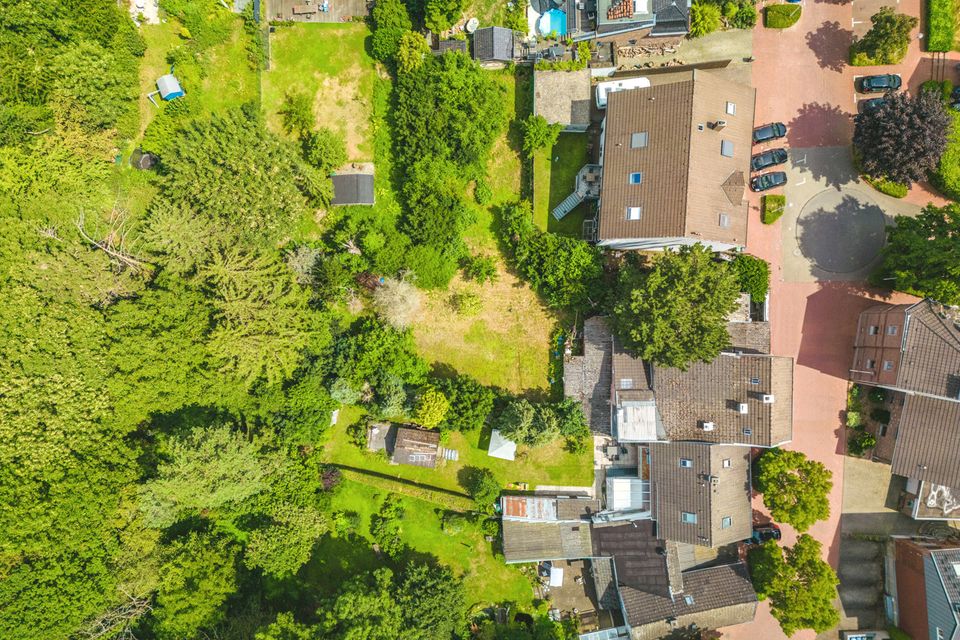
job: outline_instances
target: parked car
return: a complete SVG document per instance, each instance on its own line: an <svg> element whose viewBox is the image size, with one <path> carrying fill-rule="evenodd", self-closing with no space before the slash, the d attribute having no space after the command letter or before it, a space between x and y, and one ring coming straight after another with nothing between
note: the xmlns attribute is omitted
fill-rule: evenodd
<svg viewBox="0 0 960 640"><path fill-rule="evenodd" d="M774 148L752 156L751 161L751 167L752 171L761 171L767 168L785 163L787 160L787 151L783 148Z"/></svg>
<svg viewBox="0 0 960 640"><path fill-rule="evenodd" d="M778 525L771 523L764 525L755 525L753 528L751 539L745 541L749 543L761 544L769 540L781 540L781 531Z"/></svg>
<svg viewBox="0 0 960 640"><path fill-rule="evenodd" d="M759 176L755 177L751 180L751 186L752 190L757 192L764 191L784 185L787 181L786 172L778 171L763 174Z"/></svg>
<svg viewBox="0 0 960 640"><path fill-rule="evenodd" d="M782 138L786 135L786 127L783 123L777 122L755 128L753 132L753 140L754 144Z"/></svg>
<svg viewBox="0 0 960 640"><path fill-rule="evenodd" d="M897 90L901 87L902 81L900 76L896 74L884 74L880 75L865 76L859 80L859 91L865 93L870 93L885 92L889 90Z"/></svg>
<svg viewBox="0 0 960 640"><path fill-rule="evenodd" d="M868 113L880 108L886 101L884 97L879 97L858 101L859 113Z"/></svg>

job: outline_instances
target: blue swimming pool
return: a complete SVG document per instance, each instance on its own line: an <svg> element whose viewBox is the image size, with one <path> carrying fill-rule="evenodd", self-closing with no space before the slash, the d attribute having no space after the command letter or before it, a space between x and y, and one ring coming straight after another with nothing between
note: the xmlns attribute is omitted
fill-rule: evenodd
<svg viewBox="0 0 960 640"><path fill-rule="evenodd" d="M567 18L565 12L555 8L549 10L540 17L538 21L538 29L541 35L549 35L554 33L558 36L565 36L567 32Z"/></svg>

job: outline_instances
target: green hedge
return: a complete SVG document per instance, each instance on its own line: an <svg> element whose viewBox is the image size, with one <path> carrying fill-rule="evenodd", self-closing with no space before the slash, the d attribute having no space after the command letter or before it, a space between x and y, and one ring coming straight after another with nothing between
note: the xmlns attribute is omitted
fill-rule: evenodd
<svg viewBox="0 0 960 640"><path fill-rule="evenodd" d="M879 66L881 63L869 57L866 53L857 51L854 45L850 47L850 66Z"/></svg>
<svg viewBox="0 0 960 640"><path fill-rule="evenodd" d="M864 175L863 177L865 181L878 191L894 198L903 198L908 194L909 186L883 178L874 178Z"/></svg>
<svg viewBox="0 0 960 640"><path fill-rule="evenodd" d="M928 0L927 4L928 10L927 31L925 39L927 50L933 52L948 52L953 49L955 34L953 0Z"/></svg>
<svg viewBox="0 0 960 640"><path fill-rule="evenodd" d="M947 109L953 121L952 131L948 140L947 148L941 157L937 172L931 173L931 183L946 197L956 201L960 201L960 112L952 109Z"/></svg>
<svg viewBox="0 0 960 640"><path fill-rule="evenodd" d="M451 510L464 512L474 509L474 501L464 494L461 496L438 490L409 481L403 482L367 473L362 470L339 467L343 478L392 493L398 493L413 498L439 505Z"/></svg>
<svg viewBox="0 0 960 640"><path fill-rule="evenodd" d="M775 4L766 7L764 11L764 25L769 28L774 28L783 29L794 25L799 19L801 15L801 6L798 4Z"/></svg>
<svg viewBox="0 0 960 640"><path fill-rule="evenodd" d="M761 201L761 219L764 224L771 224L781 217L784 211L786 201L784 195L764 195Z"/></svg>

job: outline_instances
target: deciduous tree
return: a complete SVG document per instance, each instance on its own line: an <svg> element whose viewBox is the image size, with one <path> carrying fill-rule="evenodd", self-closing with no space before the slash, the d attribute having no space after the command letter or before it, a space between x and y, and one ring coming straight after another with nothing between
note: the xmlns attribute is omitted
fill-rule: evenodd
<svg viewBox="0 0 960 640"><path fill-rule="evenodd" d="M832 473L820 462L807 459L802 452L774 448L764 452L758 461L754 484L756 489L763 494L764 503L775 520L790 524L799 531L806 531L812 524L829 516L830 508L828 495L833 486Z"/></svg>
<svg viewBox="0 0 960 640"><path fill-rule="evenodd" d="M618 291L611 309L614 328L624 345L644 359L660 365L684 369L693 361L711 362L730 343L726 327L727 316L735 307L740 288L735 274L726 263L717 262L708 248L698 244L684 247L677 251L668 250L653 259L649 268L627 263L621 271Z"/></svg>
<svg viewBox="0 0 960 640"><path fill-rule="evenodd" d="M939 161L947 146L947 137L951 128L951 119L946 113L943 102L935 92L921 91L913 96L903 93L887 93L881 106L866 111L856 116L854 144L860 158L862 171L871 176L885 178L899 183L908 184L926 179L929 172L936 170Z"/></svg>
<svg viewBox="0 0 960 640"><path fill-rule="evenodd" d="M910 33L917 25L919 21L917 17L896 13L892 7L886 6L871 16L872 25L869 31L860 39L854 42L851 49L856 53L865 54L874 65L898 64L906 54L910 41Z"/></svg>
<svg viewBox="0 0 960 640"><path fill-rule="evenodd" d="M372 13L374 28L372 39L372 51L373 57L381 61L391 61L397 53L400 41L404 34L412 29L412 24L405 5L401 0L382 0L375 4Z"/></svg>
<svg viewBox="0 0 960 640"><path fill-rule="evenodd" d="M950 204L942 208L929 205L916 217L896 216L894 226L888 228L888 242L881 252L881 262L878 268L871 276L871 283L876 286L887 287L931 298L947 305L960 304L960 262L956 259L960 251L960 205Z"/></svg>
<svg viewBox="0 0 960 640"><path fill-rule="evenodd" d="M551 149L556 143L560 133L563 129L563 125L558 123L550 124L543 116L531 114L522 124L523 130L523 151L531 158L536 151L543 149Z"/></svg>

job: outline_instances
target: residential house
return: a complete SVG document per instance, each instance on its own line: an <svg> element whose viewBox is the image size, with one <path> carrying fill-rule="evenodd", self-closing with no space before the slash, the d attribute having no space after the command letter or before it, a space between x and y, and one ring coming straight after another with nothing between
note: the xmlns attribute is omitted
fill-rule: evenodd
<svg viewBox="0 0 960 640"><path fill-rule="evenodd" d="M592 550L590 518L601 510L599 501L588 498L559 498L548 496L503 496L501 500L503 535L503 551L506 564L516 563L589 558Z"/></svg>
<svg viewBox="0 0 960 640"><path fill-rule="evenodd" d="M951 546L933 541L898 538L895 542L895 562L898 627L915 640L960 640L960 546Z"/></svg>
<svg viewBox="0 0 960 640"><path fill-rule="evenodd" d="M622 620L632 640L651 640L665 636L675 629L695 625L702 629L711 629L753 621L757 598L743 563L714 566L684 568L678 544L663 540L650 520L611 524L591 522L584 507L585 499L542 499L547 506L539 508L548 514L537 519L513 515L515 507L509 502L517 497L504 497L503 524L504 552L508 562L528 562L571 558L578 553L591 563L592 585L598 609L614 610ZM559 521L558 512L567 512L568 522Z"/></svg>
<svg viewBox="0 0 960 640"><path fill-rule="evenodd" d="M494 26L477 29L473 36L473 58L481 63L506 63L511 62L518 58L520 42L515 32L507 28Z"/></svg>
<svg viewBox="0 0 960 640"><path fill-rule="evenodd" d="M534 103L533 114L542 116L549 124L561 124L566 132L585 132L590 124L591 96L591 80L589 68L575 71L535 70L533 80Z"/></svg>
<svg viewBox="0 0 960 640"><path fill-rule="evenodd" d="M741 248L746 244L748 207L745 195L750 172L755 90L701 70L695 70L680 81L609 93L600 144L600 163L599 213L587 230L588 238L608 248L654 250L701 243L719 251Z"/></svg>
<svg viewBox="0 0 960 640"><path fill-rule="evenodd" d="M622 43L647 37L672 36L685 36L689 29L689 13L690 3L686 0L530 0L530 21L541 35L555 33L561 37L568 37L574 41L593 40L604 43L609 42Z"/></svg>
<svg viewBox="0 0 960 640"><path fill-rule="evenodd" d="M893 474L908 478L905 510L916 519L960 519L960 324L955 312L928 299L912 304L883 304L870 307L861 313L854 342L854 355L850 373L851 380L857 383L886 389L891 423L878 433L878 450L893 450L890 459Z"/></svg>
<svg viewBox="0 0 960 640"><path fill-rule="evenodd" d="M752 517L750 475L750 452L748 448L728 445L712 445L700 442L672 442L650 444L650 467L652 475L653 518L657 523L659 536L667 540L701 546L714 547L735 543L750 538L752 531Z"/></svg>
<svg viewBox="0 0 960 640"><path fill-rule="evenodd" d="M351 173L347 174L339 174L331 176L334 191L334 195L331 201L331 205L371 205L375 204L374 178L373 174L359 173Z"/></svg>

